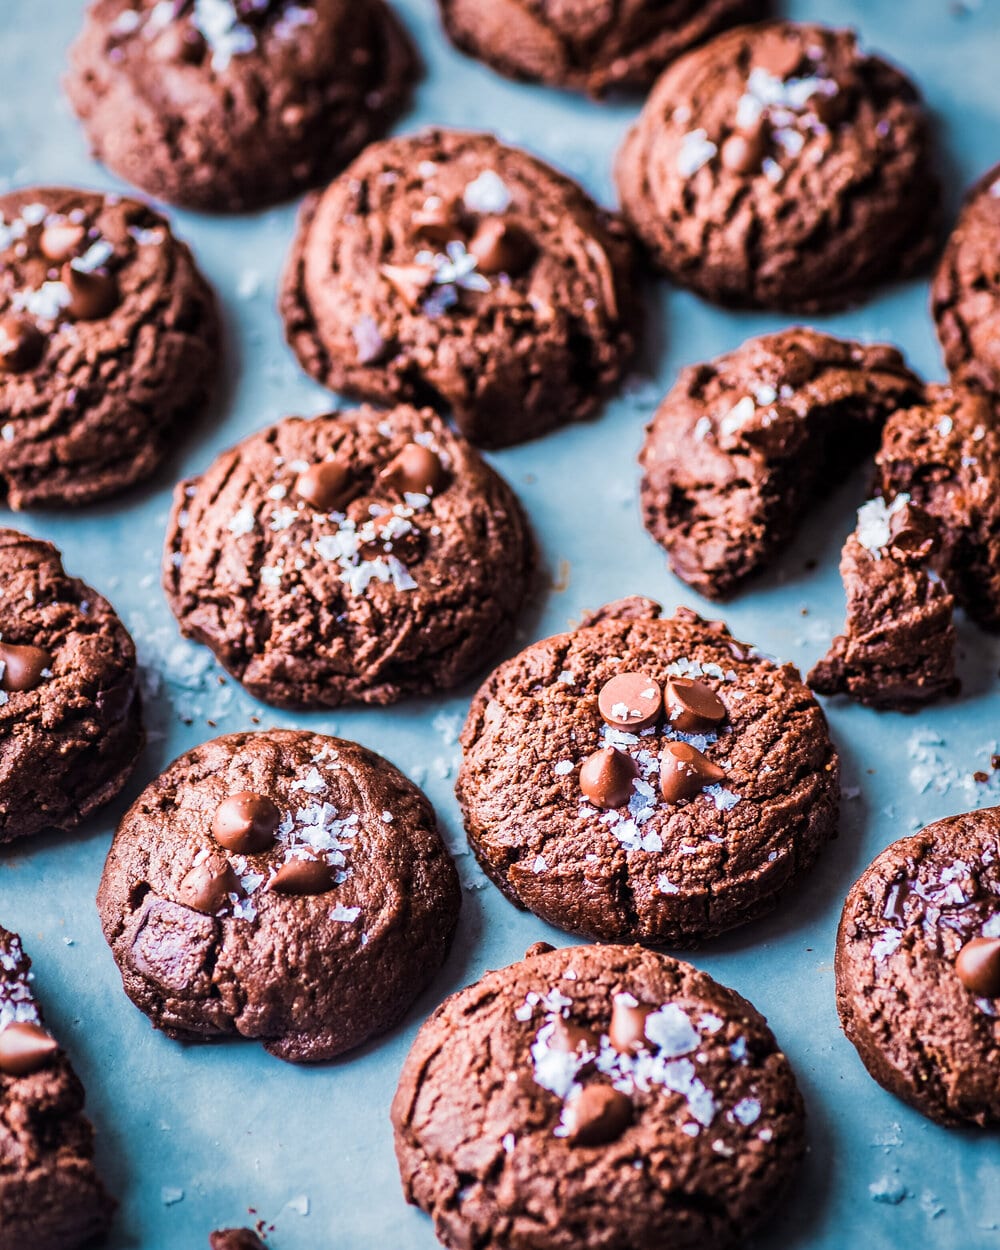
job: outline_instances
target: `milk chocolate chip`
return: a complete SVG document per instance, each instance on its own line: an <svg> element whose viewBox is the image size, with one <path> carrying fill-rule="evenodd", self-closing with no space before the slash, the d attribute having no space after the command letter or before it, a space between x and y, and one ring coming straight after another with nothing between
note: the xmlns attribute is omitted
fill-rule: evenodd
<svg viewBox="0 0 1000 1250"><path fill-rule="evenodd" d="M610 1044L619 1054L633 1054L648 1046L645 1034L645 1022L648 1016L654 1012L657 1008L638 1003L631 994L618 994L614 1000L609 1035Z"/></svg>
<svg viewBox="0 0 1000 1250"><path fill-rule="evenodd" d="M0 689L8 693L30 691L39 685L46 670L50 668L52 661L51 655L44 649L36 646L0 643Z"/></svg>
<svg viewBox="0 0 1000 1250"><path fill-rule="evenodd" d="M598 696L598 706L601 717L611 726L635 732L656 725L662 709L662 692L657 682L646 675L638 672L627 672L619 674L605 683Z"/></svg>
<svg viewBox="0 0 1000 1250"><path fill-rule="evenodd" d="M666 686L665 710L666 718L674 728L686 733L704 733L712 731L726 719L727 711L722 701L708 685L695 679L677 677L669 680Z"/></svg>
<svg viewBox="0 0 1000 1250"><path fill-rule="evenodd" d="M213 818L212 833L216 841L227 850L242 854L256 854L267 850L273 843L275 833L281 818L279 809L269 798L246 790L230 796L217 809Z"/></svg>
<svg viewBox="0 0 1000 1250"><path fill-rule="evenodd" d="M445 473L440 458L430 449L416 443L408 443L379 474L379 482L401 495L407 493L432 495L440 490L445 480Z"/></svg>
<svg viewBox="0 0 1000 1250"><path fill-rule="evenodd" d="M619 1138L632 1120L632 1104L627 1096L609 1085L595 1084L575 1088L566 1100L562 1119L570 1144L576 1146L594 1146L608 1143Z"/></svg>
<svg viewBox="0 0 1000 1250"><path fill-rule="evenodd" d="M267 886L268 890L278 893L297 896L302 896L323 894L334 887L333 870L324 860L314 856L306 858L292 858L282 865Z"/></svg>
<svg viewBox="0 0 1000 1250"><path fill-rule="evenodd" d="M9 314L0 319L0 370L12 373L21 373L33 368L40 360L44 351L45 339L36 326L24 318Z"/></svg>
<svg viewBox="0 0 1000 1250"><path fill-rule="evenodd" d="M687 743L671 741L665 744L660 759L660 788L664 799L671 803L694 797L706 786L722 782L726 773L702 753Z"/></svg>
<svg viewBox="0 0 1000 1250"><path fill-rule="evenodd" d="M971 940L962 947L956 962L956 973L963 986L977 996L984 998L1000 998L1000 938L991 938L979 937Z"/></svg>
<svg viewBox="0 0 1000 1250"><path fill-rule="evenodd" d="M300 474L295 483L294 490L297 495L316 510L321 512L342 510L350 501L355 491L349 468L336 460L325 460L311 466Z"/></svg>
<svg viewBox="0 0 1000 1250"><path fill-rule="evenodd" d="M8 1024L0 1033L0 1073L18 1077L28 1075L46 1066L59 1049L57 1042L40 1026L31 1022L15 1021Z"/></svg>
<svg viewBox="0 0 1000 1250"><path fill-rule="evenodd" d="M179 883L177 902L204 915L215 916L230 902L229 894L240 894L242 890L238 879L227 861L220 859L209 859L193 866Z"/></svg>
<svg viewBox="0 0 1000 1250"><path fill-rule="evenodd" d="M580 769L579 780L580 788L585 797L597 806L603 808L615 808L627 804L632 791L632 782L638 775L638 767L631 757L621 750L609 746L594 753L585 760Z"/></svg>

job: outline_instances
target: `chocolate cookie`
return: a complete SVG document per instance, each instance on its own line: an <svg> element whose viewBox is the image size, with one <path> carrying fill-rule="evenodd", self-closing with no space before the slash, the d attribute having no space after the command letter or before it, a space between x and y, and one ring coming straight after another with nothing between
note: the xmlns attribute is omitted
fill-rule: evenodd
<svg viewBox="0 0 1000 1250"><path fill-rule="evenodd" d="M209 1240L211 1250L266 1250L265 1244L253 1230L247 1229L224 1229L211 1232Z"/></svg>
<svg viewBox="0 0 1000 1250"><path fill-rule="evenodd" d="M632 250L621 222L600 210L579 187L537 160L486 135L434 130L373 145L326 191L305 201L280 300L288 339L307 372L332 389L378 402L414 401L450 409L462 433L481 446L502 448L590 414L620 379L634 352L638 300L632 289Z"/></svg>
<svg viewBox="0 0 1000 1250"><path fill-rule="evenodd" d="M406 103L417 69L415 52L391 8L379 0L94 0L72 54L66 89L96 157L121 176L158 198L204 210L239 211L284 199L339 172L370 141L385 131Z"/></svg>
<svg viewBox="0 0 1000 1250"><path fill-rule="evenodd" d="M940 528L937 521L903 494L888 504L882 499L871 500L858 511L858 525L844 546L839 568L847 596L846 634L836 637L828 653L809 673L807 682L814 691L825 694L842 693L874 708L907 711L958 692L954 652L956 636L953 620L954 600L941 579L926 566L939 544Z"/></svg>
<svg viewBox="0 0 1000 1250"><path fill-rule="evenodd" d="M641 494L645 527L667 551L673 572L703 595L725 599L755 573L767 566L795 533L808 507L846 475L850 467L877 446L880 428L894 408L919 401L924 388L895 349L881 345L867 346L803 329L792 329L750 340L728 355L685 369L655 415L639 459L644 470Z"/></svg>
<svg viewBox="0 0 1000 1250"><path fill-rule="evenodd" d="M939 820L917 834L893 843L875 859L849 893L838 932L836 960L837 1000L842 1026L873 1078L890 1091L939 1123L1000 1127L1000 1089L996 1079L1000 1058L1000 809L993 808Z"/></svg>
<svg viewBox="0 0 1000 1250"><path fill-rule="evenodd" d="M627 4L610 4L605 0L439 0L444 29L458 47L508 77L582 90L596 97L616 89L643 90L649 87L661 70L684 52L731 25L764 17L768 0L632 0Z"/></svg>
<svg viewBox="0 0 1000 1250"><path fill-rule="evenodd" d="M406 1198L432 1215L439 1240L448 1248L532 1246L533 1250L650 1250L655 1246L713 1250L739 1245L773 1212L804 1152L804 1111L793 1073L764 1019L746 1000L685 963L636 948L584 946L555 951L541 943L523 961L495 972L447 1000L423 1026L405 1064L392 1108L396 1148Z"/></svg>
<svg viewBox="0 0 1000 1250"><path fill-rule="evenodd" d="M690 945L763 914L775 904L779 891L811 864L838 824L838 760L821 710L793 667L778 666L732 638L721 622L709 623L683 608L670 619L657 619L660 607L640 599L612 605L574 631L536 643L498 668L475 696L462 736L464 759L456 785L469 839L485 870L511 899L565 930L605 939Z"/></svg>
<svg viewBox="0 0 1000 1250"><path fill-rule="evenodd" d="M177 422L192 423L206 403L218 370L219 326L214 300L187 247L173 237L166 220L138 201L68 189L35 188L0 196L0 494L13 509L87 504L150 476L164 457Z"/></svg>
<svg viewBox="0 0 1000 1250"><path fill-rule="evenodd" d="M65 575L58 551L50 544L7 529L0 529L0 844L50 829L70 830L118 794L131 773L144 743L134 643L107 601L81 581Z"/></svg>
<svg viewBox="0 0 1000 1250"><path fill-rule="evenodd" d="M711 300L730 305L812 311L836 308L861 299L879 282L909 274L927 259L934 246L939 190L931 165L927 120L916 89L898 69L860 51L852 31L775 21L725 33L677 61L660 78L620 154L616 173L624 210L658 265L675 281Z"/></svg>
<svg viewBox="0 0 1000 1250"><path fill-rule="evenodd" d="M77 1250L106 1232L116 1205L105 1190L93 1166L94 1130L83 1114L85 1093L63 1050L45 1028L31 985L30 962L17 935L0 928L0 1179L0 1250Z"/></svg>
<svg viewBox="0 0 1000 1250"><path fill-rule="evenodd" d="M945 577L950 591L974 620L991 629L1000 628L1000 434L991 405L983 395L940 387L929 387L925 403L895 412L886 423L877 459L879 487L883 496L890 500L903 493L938 520L942 538L941 547L934 559L934 567Z"/></svg>
<svg viewBox="0 0 1000 1250"><path fill-rule="evenodd" d="M508 640L532 579L534 548L523 512L507 484L433 413L400 406L388 413L367 409L306 419L290 418L225 452L202 478L178 485L166 546L164 581L170 604L185 634L209 645L220 660L255 696L282 707L327 707L354 702L386 704L413 693L435 693L460 683Z"/></svg>
<svg viewBox="0 0 1000 1250"><path fill-rule="evenodd" d="M269 1052L290 1062L320 1062L351 1049L393 1025L441 967L456 927L460 901L457 874L438 832L433 811L425 796L386 760L356 744L302 731L274 731L223 736L184 754L145 790L120 823L97 891L101 922L131 1000L169 1037L191 1041L240 1036L261 1040Z"/></svg>
<svg viewBox="0 0 1000 1250"><path fill-rule="evenodd" d="M1000 268L996 262L1000 250L1000 168L999 164L984 176L969 192L957 225L946 246L932 288L932 310L948 368L956 382L983 390L1000 399Z"/></svg>

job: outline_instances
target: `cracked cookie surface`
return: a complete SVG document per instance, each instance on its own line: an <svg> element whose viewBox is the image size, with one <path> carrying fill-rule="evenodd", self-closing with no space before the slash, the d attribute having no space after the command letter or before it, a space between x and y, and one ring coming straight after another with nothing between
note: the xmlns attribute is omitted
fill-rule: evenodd
<svg viewBox="0 0 1000 1250"><path fill-rule="evenodd" d="M366 408L309 419L289 418L224 452L201 478L178 485L166 544L163 579L170 604L185 634L205 643L253 695L280 706L328 707L355 702L385 704L414 693L433 693L456 685L496 652L510 635L533 578L534 547L524 515L511 489L464 440L455 437L435 414L402 406L386 412Z"/></svg>
<svg viewBox="0 0 1000 1250"><path fill-rule="evenodd" d="M821 709L792 666L779 667L732 638L721 623L708 623L682 608L671 619L657 619L658 606L642 599L612 604L576 630L533 644L497 669L474 698L462 736L463 761L456 787L471 845L485 870L511 899L562 929L604 939L690 945L754 918L774 906L780 891L811 864L836 830L839 798L838 761ZM723 717L713 727L684 731L662 715L635 733L606 724L600 696L609 682L623 674L640 674L669 701L671 680L694 681ZM627 779L623 792L599 803L582 789L590 782L581 767L607 748ZM663 794L663 771L677 745L692 748L700 785L681 797Z"/></svg>
<svg viewBox="0 0 1000 1250"><path fill-rule="evenodd" d="M306 732L276 730L223 736L184 754L147 788L122 820L108 857L97 896L101 922L131 1000L170 1037L191 1041L239 1036L260 1040L268 1051L290 1062L323 1062L386 1030L397 1021L442 965L457 923L460 900L457 876L426 797L387 761L357 744Z"/></svg>
<svg viewBox="0 0 1000 1250"><path fill-rule="evenodd" d="M640 948L579 946L556 951L546 947L449 998L422 1027L404 1067L392 1109L397 1155L406 1198L432 1215L440 1242L452 1248L529 1245L540 1250L649 1250L667 1245L712 1250L741 1244L775 1209L804 1152L803 1108L793 1073L762 1016L744 999L687 964Z"/></svg>
<svg viewBox="0 0 1000 1250"><path fill-rule="evenodd" d="M412 401L450 410L461 432L478 446L501 447L538 436L559 425L589 416L620 380L634 352L639 306L633 289L633 251L619 218L602 210L573 182L524 152L500 144L490 135L433 130L373 145L325 191L306 200L283 283L281 306L287 337L306 371L333 390L381 403Z"/></svg>

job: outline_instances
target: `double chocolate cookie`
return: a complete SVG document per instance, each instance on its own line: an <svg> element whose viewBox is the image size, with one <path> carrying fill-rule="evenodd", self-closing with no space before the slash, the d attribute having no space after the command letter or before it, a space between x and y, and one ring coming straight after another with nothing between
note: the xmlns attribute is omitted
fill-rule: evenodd
<svg viewBox="0 0 1000 1250"><path fill-rule="evenodd" d="M924 403L895 412L886 423L877 459L879 492L888 500L905 493L911 501L934 516L940 525L941 546L932 561L958 602L974 620L990 629L1000 628L1000 434L991 403L983 394L943 387L929 387Z"/></svg>
<svg viewBox="0 0 1000 1250"><path fill-rule="evenodd" d="M260 1040L271 1053L290 1062L323 1062L383 1032L397 1021L442 965L457 923L460 901L457 875L436 827L434 812L424 795L386 760L353 743L306 732L273 730L224 736L185 753L145 790L120 823L97 892L101 922L131 1000L172 1038L193 1041L240 1036Z"/></svg>
<svg viewBox="0 0 1000 1250"><path fill-rule="evenodd" d="M0 529L0 844L49 829L69 830L117 795L131 773L144 742L134 644L109 603L81 581L65 575L58 551L51 545L11 530Z"/></svg>
<svg viewBox="0 0 1000 1250"><path fill-rule="evenodd" d="M306 199L280 300L288 339L307 372L332 389L378 402L410 401L450 409L462 433L479 445L502 448L590 414L620 379L634 352L638 301L632 289L632 248L621 222L600 210L578 186L522 151L502 145L489 135L434 130L373 145L323 193Z"/></svg>
<svg viewBox="0 0 1000 1250"><path fill-rule="evenodd" d="M393 12L382 0L94 0L72 53L66 88L96 157L122 177L158 198L199 209L237 211L284 199L337 173L370 141L382 133L406 103L416 72L416 54Z"/></svg>
<svg viewBox="0 0 1000 1250"><path fill-rule="evenodd" d="M658 265L677 282L720 304L812 311L834 308L859 300L877 283L910 273L928 258L934 244L939 191L931 164L927 121L917 90L902 73L879 58L861 53L853 32L787 21L745 27L719 36L678 60L659 80L619 156L617 175L623 208Z"/></svg>
<svg viewBox="0 0 1000 1250"><path fill-rule="evenodd" d="M768 7L766 0L631 0L626 4L610 4L605 0L439 0L443 24L450 38L459 47L508 77L582 90L598 97L614 89L642 90L648 87L667 64L724 28L763 17Z"/></svg>
<svg viewBox="0 0 1000 1250"><path fill-rule="evenodd" d="M957 383L981 389L1000 399L1000 189L1000 165L988 172L969 192L956 227L947 244L932 287L932 310L948 368Z"/></svg>
<svg viewBox="0 0 1000 1250"><path fill-rule="evenodd" d="M115 1206L98 1177L93 1164L94 1131L83 1114L85 1093L63 1050L45 1028L31 985L30 962L17 935L0 928L0 1183L0 1250L77 1250L107 1232Z"/></svg>
<svg viewBox="0 0 1000 1250"><path fill-rule="evenodd" d="M166 546L164 581L170 604L185 634L209 645L222 663L256 696L279 706L328 707L353 702L386 704L412 693L433 693L456 685L495 653L509 637L533 576L534 548L522 510L507 484L433 413L400 406L387 413L366 409L308 419L290 418L225 452L202 478L178 485Z"/></svg>
<svg viewBox="0 0 1000 1250"><path fill-rule="evenodd" d="M1000 1127L1000 1089L996 1078L1000 1059L1000 809L994 808L947 818L891 845L876 858L848 894L838 934L836 960L837 1002L843 1028L873 1078L890 1091L940 1123Z"/></svg>
<svg viewBox="0 0 1000 1250"><path fill-rule="evenodd" d="M206 403L218 371L219 327L214 299L187 247L173 237L166 220L138 201L61 188L35 188L0 196L0 494L13 509L84 504L108 496L149 476L161 462L178 422L193 423Z"/></svg>
<svg viewBox="0 0 1000 1250"><path fill-rule="evenodd" d="M432 1216L439 1241L452 1248L530 1246L537 1250L647 1250L665 1246L712 1250L739 1245L774 1211L804 1152L804 1108L789 1064L763 1018L746 1000L685 963L636 948L584 946L555 951L541 943L521 962L495 972L447 1000L422 1027L405 1065L391 1110L405 1197Z"/></svg>
<svg viewBox="0 0 1000 1250"><path fill-rule="evenodd" d="M666 550L674 573L705 596L721 599L733 593L754 573L766 567L795 533L807 509L846 474L850 467L877 446L880 429L892 411L919 401L924 387L894 348L840 340L805 329L793 329L749 340L730 354L684 369L651 422L640 458L644 472L641 495L645 527Z"/></svg>
<svg viewBox="0 0 1000 1250"><path fill-rule="evenodd" d="M255 1231L248 1229L220 1229L211 1233L209 1238L210 1250L266 1250L265 1244Z"/></svg>
<svg viewBox="0 0 1000 1250"><path fill-rule="evenodd" d="M672 619L658 619L660 607L644 599L611 604L576 630L534 644L495 670L473 701L462 736L464 758L456 787L471 845L487 873L511 899L565 930L605 939L690 945L769 911L782 889L811 864L838 824L838 760L821 710L793 667L774 664L731 637L725 627L680 608Z"/></svg>
<svg viewBox="0 0 1000 1250"><path fill-rule="evenodd" d="M879 497L859 509L857 528L844 545L839 568L847 596L846 633L835 638L827 655L810 671L807 682L814 691L825 694L841 693L875 708L908 711L957 692L959 684L955 676L954 600L943 581L928 565L940 539L940 527L933 517L900 494L889 504Z"/></svg>

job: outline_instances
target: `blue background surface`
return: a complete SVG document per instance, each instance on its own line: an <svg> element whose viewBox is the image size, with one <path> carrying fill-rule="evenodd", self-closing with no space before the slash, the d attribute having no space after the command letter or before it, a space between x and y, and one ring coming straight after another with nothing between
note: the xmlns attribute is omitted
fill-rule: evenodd
<svg viewBox="0 0 1000 1250"><path fill-rule="evenodd" d="M331 406L330 396L303 375L283 342L274 288L293 232L294 205L236 219L171 214L223 301L229 339L226 386L211 418L181 442L176 458L149 487L77 515L0 516L61 546L68 568L108 594L137 638L146 681L150 745L127 794L76 836L40 838L0 859L0 922L23 933L45 1007L88 1087L102 1170L123 1204L110 1246L193 1250L219 1224L247 1222L248 1205L274 1225L277 1250L428 1250L436 1244L429 1221L401 1199L387 1116L398 1071L418 1024L445 994L520 956L532 940L569 940L508 904L482 877L465 848L453 787L457 736L473 685L447 699L316 716L278 714L222 684L207 652L181 641L158 586L158 560L173 479L205 468L219 450L287 413L315 414ZM460 934L447 968L401 1027L375 1045L322 1070L292 1069L250 1043L186 1048L157 1035L126 999L99 929L93 898L115 820L143 785L177 753L218 733L251 727L254 715L265 725L303 725L357 739L393 759L430 792L466 885ZM1000 780L981 786L970 777L997 749L999 644L961 623L962 698L911 718L835 704L828 711L844 761L842 836L777 914L697 951L694 962L745 994L769 1017L801 1080L810 1113L810 1154L804 1175L759 1246L768 1248L1000 1247L998 1138L944 1130L914 1114L872 1083L836 1024L832 947L843 896L866 863L890 841L939 816L1000 801ZM682 365L730 349L752 334L786 325L784 316L727 314L660 285L640 374L598 420L490 457L520 493L542 543L551 586L523 623L518 645L566 627L584 609L632 592L717 612L674 579L638 520L636 456L645 422ZM945 0L794 0L785 14L859 27L865 41L911 70L935 114L950 214L964 187L1000 156L1000 3L950 4ZM429 70L401 131L429 121L492 130L564 167L602 201L612 203L611 159L639 104L600 105L558 92L508 83L452 50L439 31L432 0L399 0ZM81 20L82 0L4 0L0 64L0 186L61 182L124 189L92 160L58 85L67 47ZM775 572L724 610L735 634L805 669L821 654L842 620L843 596L836 568L840 545L866 492L867 468L822 506ZM897 343L929 378L943 375L922 281L882 292L864 308L818 322L834 332ZM868 1186L884 1184L907 1192L897 1205L873 1201Z"/></svg>

